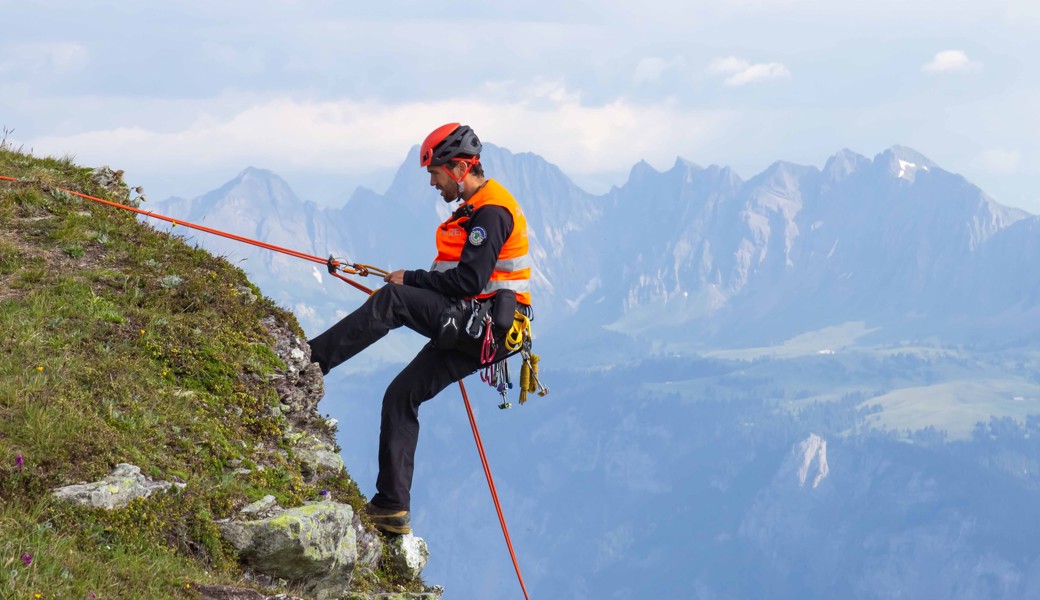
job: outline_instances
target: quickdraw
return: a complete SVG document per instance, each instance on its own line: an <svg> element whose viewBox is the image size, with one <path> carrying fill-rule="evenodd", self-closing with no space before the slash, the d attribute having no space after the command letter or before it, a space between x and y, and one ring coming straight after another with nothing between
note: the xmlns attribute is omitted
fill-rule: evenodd
<svg viewBox="0 0 1040 600"><path fill-rule="evenodd" d="M481 380L493 388L500 394L501 402L498 406L501 409L508 409L512 406L508 399L508 390L512 389L513 385L509 375L508 366L508 362L505 358L495 363L486 367L481 374Z"/></svg>
<svg viewBox="0 0 1040 600"><path fill-rule="evenodd" d="M519 352L522 358L519 386L519 401L521 405L525 404L529 393L535 393L544 398L549 392L549 388L541 383L539 378L538 365L540 357L532 352L531 318L518 310L514 314L513 324L505 336L503 344L510 355ZM481 380L497 390L501 397L500 409L508 409L512 406L507 397L507 391L513 387L508 370L508 356L493 364L488 364L481 374ZM490 321L486 325L484 344L482 348L481 359L482 363L489 363L495 355L494 339L488 333L491 328Z"/></svg>

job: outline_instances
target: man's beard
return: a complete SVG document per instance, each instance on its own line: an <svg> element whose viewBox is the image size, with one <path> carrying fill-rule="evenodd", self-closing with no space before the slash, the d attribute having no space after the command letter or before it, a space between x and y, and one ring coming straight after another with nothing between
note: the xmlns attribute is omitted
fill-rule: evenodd
<svg viewBox="0 0 1040 600"><path fill-rule="evenodd" d="M441 194L442 198L446 203L450 203L460 199L460 195L456 185L453 190L453 187L449 187L441 190Z"/></svg>

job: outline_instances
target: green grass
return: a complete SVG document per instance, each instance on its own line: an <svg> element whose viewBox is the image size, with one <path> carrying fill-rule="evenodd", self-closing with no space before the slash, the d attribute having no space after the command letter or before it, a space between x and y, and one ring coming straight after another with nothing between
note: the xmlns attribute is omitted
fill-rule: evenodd
<svg viewBox="0 0 1040 600"><path fill-rule="evenodd" d="M729 360L744 360L749 361L764 358L774 358L779 359L818 355L827 355L838 352L855 344L858 339L876 330L869 328L862 322L848 322L799 335L773 346L708 351L703 354L708 357Z"/></svg>
<svg viewBox="0 0 1040 600"><path fill-rule="evenodd" d="M1040 413L1040 385L1018 378L951 381L932 385L902 388L870 399L865 404L881 406L882 411L868 417L867 421L871 426L886 429L916 431L930 426L946 432L949 440L969 439L977 422L988 422L991 417L1010 417L1022 423L1028 415Z"/></svg>
<svg viewBox="0 0 1040 600"><path fill-rule="evenodd" d="M131 213L92 203L53 189L59 186L111 199L128 197L122 192L101 189L90 180L90 172L65 159L38 158L0 148L0 174L21 178L25 183L0 182L0 358L0 598L51 598L193 598L188 583L211 581L234 583L241 575L233 553L221 540L211 522L270 492L288 507L315 498L323 487L360 508L364 500L346 473L312 486L303 482L301 465L280 449L284 423L267 411L279 399L270 375L282 366L260 321L273 313L301 333L293 317L265 298L229 263L137 222ZM121 511L88 510L49 499L53 487L103 478L118 462L131 462L151 477L188 483L184 491L137 501ZM265 465L245 477L228 474L232 464ZM251 303L237 289L247 285L261 299Z"/></svg>

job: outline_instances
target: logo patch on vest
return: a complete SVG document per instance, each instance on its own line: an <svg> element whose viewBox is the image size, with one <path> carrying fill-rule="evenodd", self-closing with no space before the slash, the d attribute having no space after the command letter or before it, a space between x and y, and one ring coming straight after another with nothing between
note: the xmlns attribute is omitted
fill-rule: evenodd
<svg viewBox="0 0 1040 600"><path fill-rule="evenodd" d="M475 246L479 246L483 244L486 239L487 235L485 230L481 227L474 227L470 232L468 239L469 243Z"/></svg>

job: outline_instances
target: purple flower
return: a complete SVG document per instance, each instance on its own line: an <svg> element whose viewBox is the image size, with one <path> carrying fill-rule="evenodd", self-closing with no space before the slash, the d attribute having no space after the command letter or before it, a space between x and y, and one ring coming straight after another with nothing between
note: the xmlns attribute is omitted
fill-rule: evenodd
<svg viewBox="0 0 1040 600"><path fill-rule="evenodd" d="M32 556L30 554L26 553L21 556L21 559L25 564L27 566L31 565L32 560Z"/></svg>
<svg viewBox="0 0 1040 600"><path fill-rule="evenodd" d="M321 496L326 497L329 495L329 491L327 489L323 489L320 493Z"/></svg>
<svg viewBox="0 0 1040 600"><path fill-rule="evenodd" d="M18 469L22 469L24 464L23 456L19 453L16 458L16 466Z"/></svg>
<svg viewBox="0 0 1040 600"><path fill-rule="evenodd" d="M85 596L85 598L90 599L96 599L96 596L92 591Z"/></svg>

